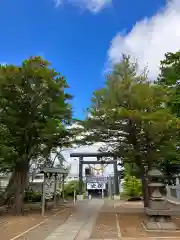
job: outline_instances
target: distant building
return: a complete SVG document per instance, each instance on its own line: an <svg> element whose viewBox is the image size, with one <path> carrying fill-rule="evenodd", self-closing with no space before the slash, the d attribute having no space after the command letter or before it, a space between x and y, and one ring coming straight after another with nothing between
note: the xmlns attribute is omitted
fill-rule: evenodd
<svg viewBox="0 0 180 240"><path fill-rule="evenodd" d="M0 175L0 191L4 191L8 185L10 177L11 177L11 173L6 173L8 174L2 173Z"/></svg>
<svg viewBox="0 0 180 240"><path fill-rule="evenodd" d="M43 173L39 173L35 175L31 181L30 179L30 183L41 183L41 185L44 181L44 174Z"/></svg>
<svg viewBox="0 0 180 240"><path fill-rule="evenodd" d="M78 181L79 180L79 176L76 174L68 174L68 176L66 177L64 182L67 183L68 183L72 181Z"/></svg>

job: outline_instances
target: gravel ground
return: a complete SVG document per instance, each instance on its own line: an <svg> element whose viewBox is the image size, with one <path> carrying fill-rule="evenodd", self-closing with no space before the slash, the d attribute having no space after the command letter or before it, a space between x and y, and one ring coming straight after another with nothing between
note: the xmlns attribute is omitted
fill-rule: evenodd
<svg viewBox="0 0 180 240"><path fill-rule="evenodd" d="M65 211L55 216L54 216L43 224L33 230L29 232L23 236L16 239L17 240L43 240L54 231L67 220L70 215L71 215L73 211L74 213L74 209L72 208L67 208L69 209L65 209Z"/></svg>
<svg viewBox="0 0 180 240"><path fill-rule="evenodd" d="M116 222L116 214L112 213L100 213L96 221L96 223L91 234L91 239L117 239L118 237L117 227Z"/></svg>
<svg viewBox="0 0 180 240"><path fill-rule="evenodd" d="M113 239L130 240L128 239L135 240L149 240L147 239L154 240L169 240L173 239L180 240L180 231L174 232L159 232L161 233L153 232L149 232L145 231L142 225L142 222L147 219L146 215L144 213L143 204L140 202L131 202L106 200L104 205L101 210L97 218L96 223L91 235L91 239ZM180 229L180 217L174 217L173 220ZM117 233L120 227L120 235Z"/></svg>
<svg viewBox="0 0 180 240"><path fill-rule="evenodd" d="M158 238L162 237L167 237L168 239L168 240L172 237L178 237L180 240L180 231L174 232L149 232L145 231L142 225L142 223L148 218L143 214L134 214L130 215L130 214L127 215L123 214L119 214L118 217L119 223L121 230L122 237L132 237L132 236L138 239L145 238L145 237L147 238L158 237ZM177 225L180 229L180 219L179 217L175 219L175 217L173 220Z"/></svg>
<svg viewBox="0 0 180 240"><path fill-rule="evenodd" d="M39 240L43 240L43 235L40 239L40 233L41 231L44 236L44 232L48 233L54 230L54 228L66 220L71 213L72 211L72 207L67 207L63 206L56 210L46 212L45 216L43 218L39 212L29 212L24 216L12 216L8 215L2 216L0 218L0 239L5 240L18 240L23 239L34 240L38 239ZM43 224L31 231L23 237L19 238L14 238L17 236L31 228L37 225L45 220ZM58 215L53 217L52 217L53 215L56 214ZM37 234L38 238L34 236ZM51 217L53 218L51 223ZM61 213L60 214L61 211L65 211Z"/></svg>

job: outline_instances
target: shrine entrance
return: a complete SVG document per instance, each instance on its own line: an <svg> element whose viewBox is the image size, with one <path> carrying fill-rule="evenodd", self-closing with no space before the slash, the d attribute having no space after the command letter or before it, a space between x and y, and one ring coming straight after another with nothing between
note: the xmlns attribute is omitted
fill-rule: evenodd
<svg viewBox="0 0 180 240"><path fill-rule="evenodd" d="M79 195L83 195L84 191L83 186L84 186L83 181L83 179L85 180L86 191L91 195L95 197L103 197L108 195L110 196L114 195L119 196L119 172L117 167L118 165L117 160L118 162L118 157L115 155L111 153L105 152L98 152L96 153L72 153L71 152L70 157L79 158ZM86 174L85 178L84 179L83 176L83 164L92 165L98 164L102 165L106 165L113 164L114 171L114 175L113 178L108 176L95 176L90 173L91 174ZM90 160L86 160L83 158L89 158L94 156L97 160L96 161ZM112 181L113 183L113 190L112 187Z"/></svg>

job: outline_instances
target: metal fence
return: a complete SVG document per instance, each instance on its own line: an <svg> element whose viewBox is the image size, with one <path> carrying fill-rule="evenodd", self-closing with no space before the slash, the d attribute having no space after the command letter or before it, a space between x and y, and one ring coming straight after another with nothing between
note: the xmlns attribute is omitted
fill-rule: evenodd
<svg viewBox="0 0 180 240"><path fill-rule="evenodd" d="M180 185L175 185L177 186L168 186L166 187L167 191L167 197L171 199L175 199L176 201L180 201Z"/></svg>

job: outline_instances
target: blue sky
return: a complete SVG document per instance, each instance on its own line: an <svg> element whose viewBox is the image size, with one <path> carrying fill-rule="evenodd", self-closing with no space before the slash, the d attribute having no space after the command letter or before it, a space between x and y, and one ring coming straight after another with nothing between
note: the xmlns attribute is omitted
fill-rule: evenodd
<svg viewBox="0 0 180 240"><path fill-rule="evenodd" d="M23 60L33 55L41 55L51 62L56 70L62 73L66 77L70 87L70 91L74 97L73 104L74 116L80 118L84 118L84 111L89 104L92 92L103 85L104 81L103 73L106 66L118 61L122 52L130 54L139 59L141 69L147 64L150 69L151 77L156 77L159 61L163 56L166 51L175 51L179 49L180 43L180 30L176 29L180 22L180 5L177 0L174 0L168 3L164 0L76 0L63 0L56 3L52 0L33 0L29 1L19 0L0 0L0 20L1 24L0 45L0 62L19 64ZM89 4L93 2L93 6Z"/></svg>

